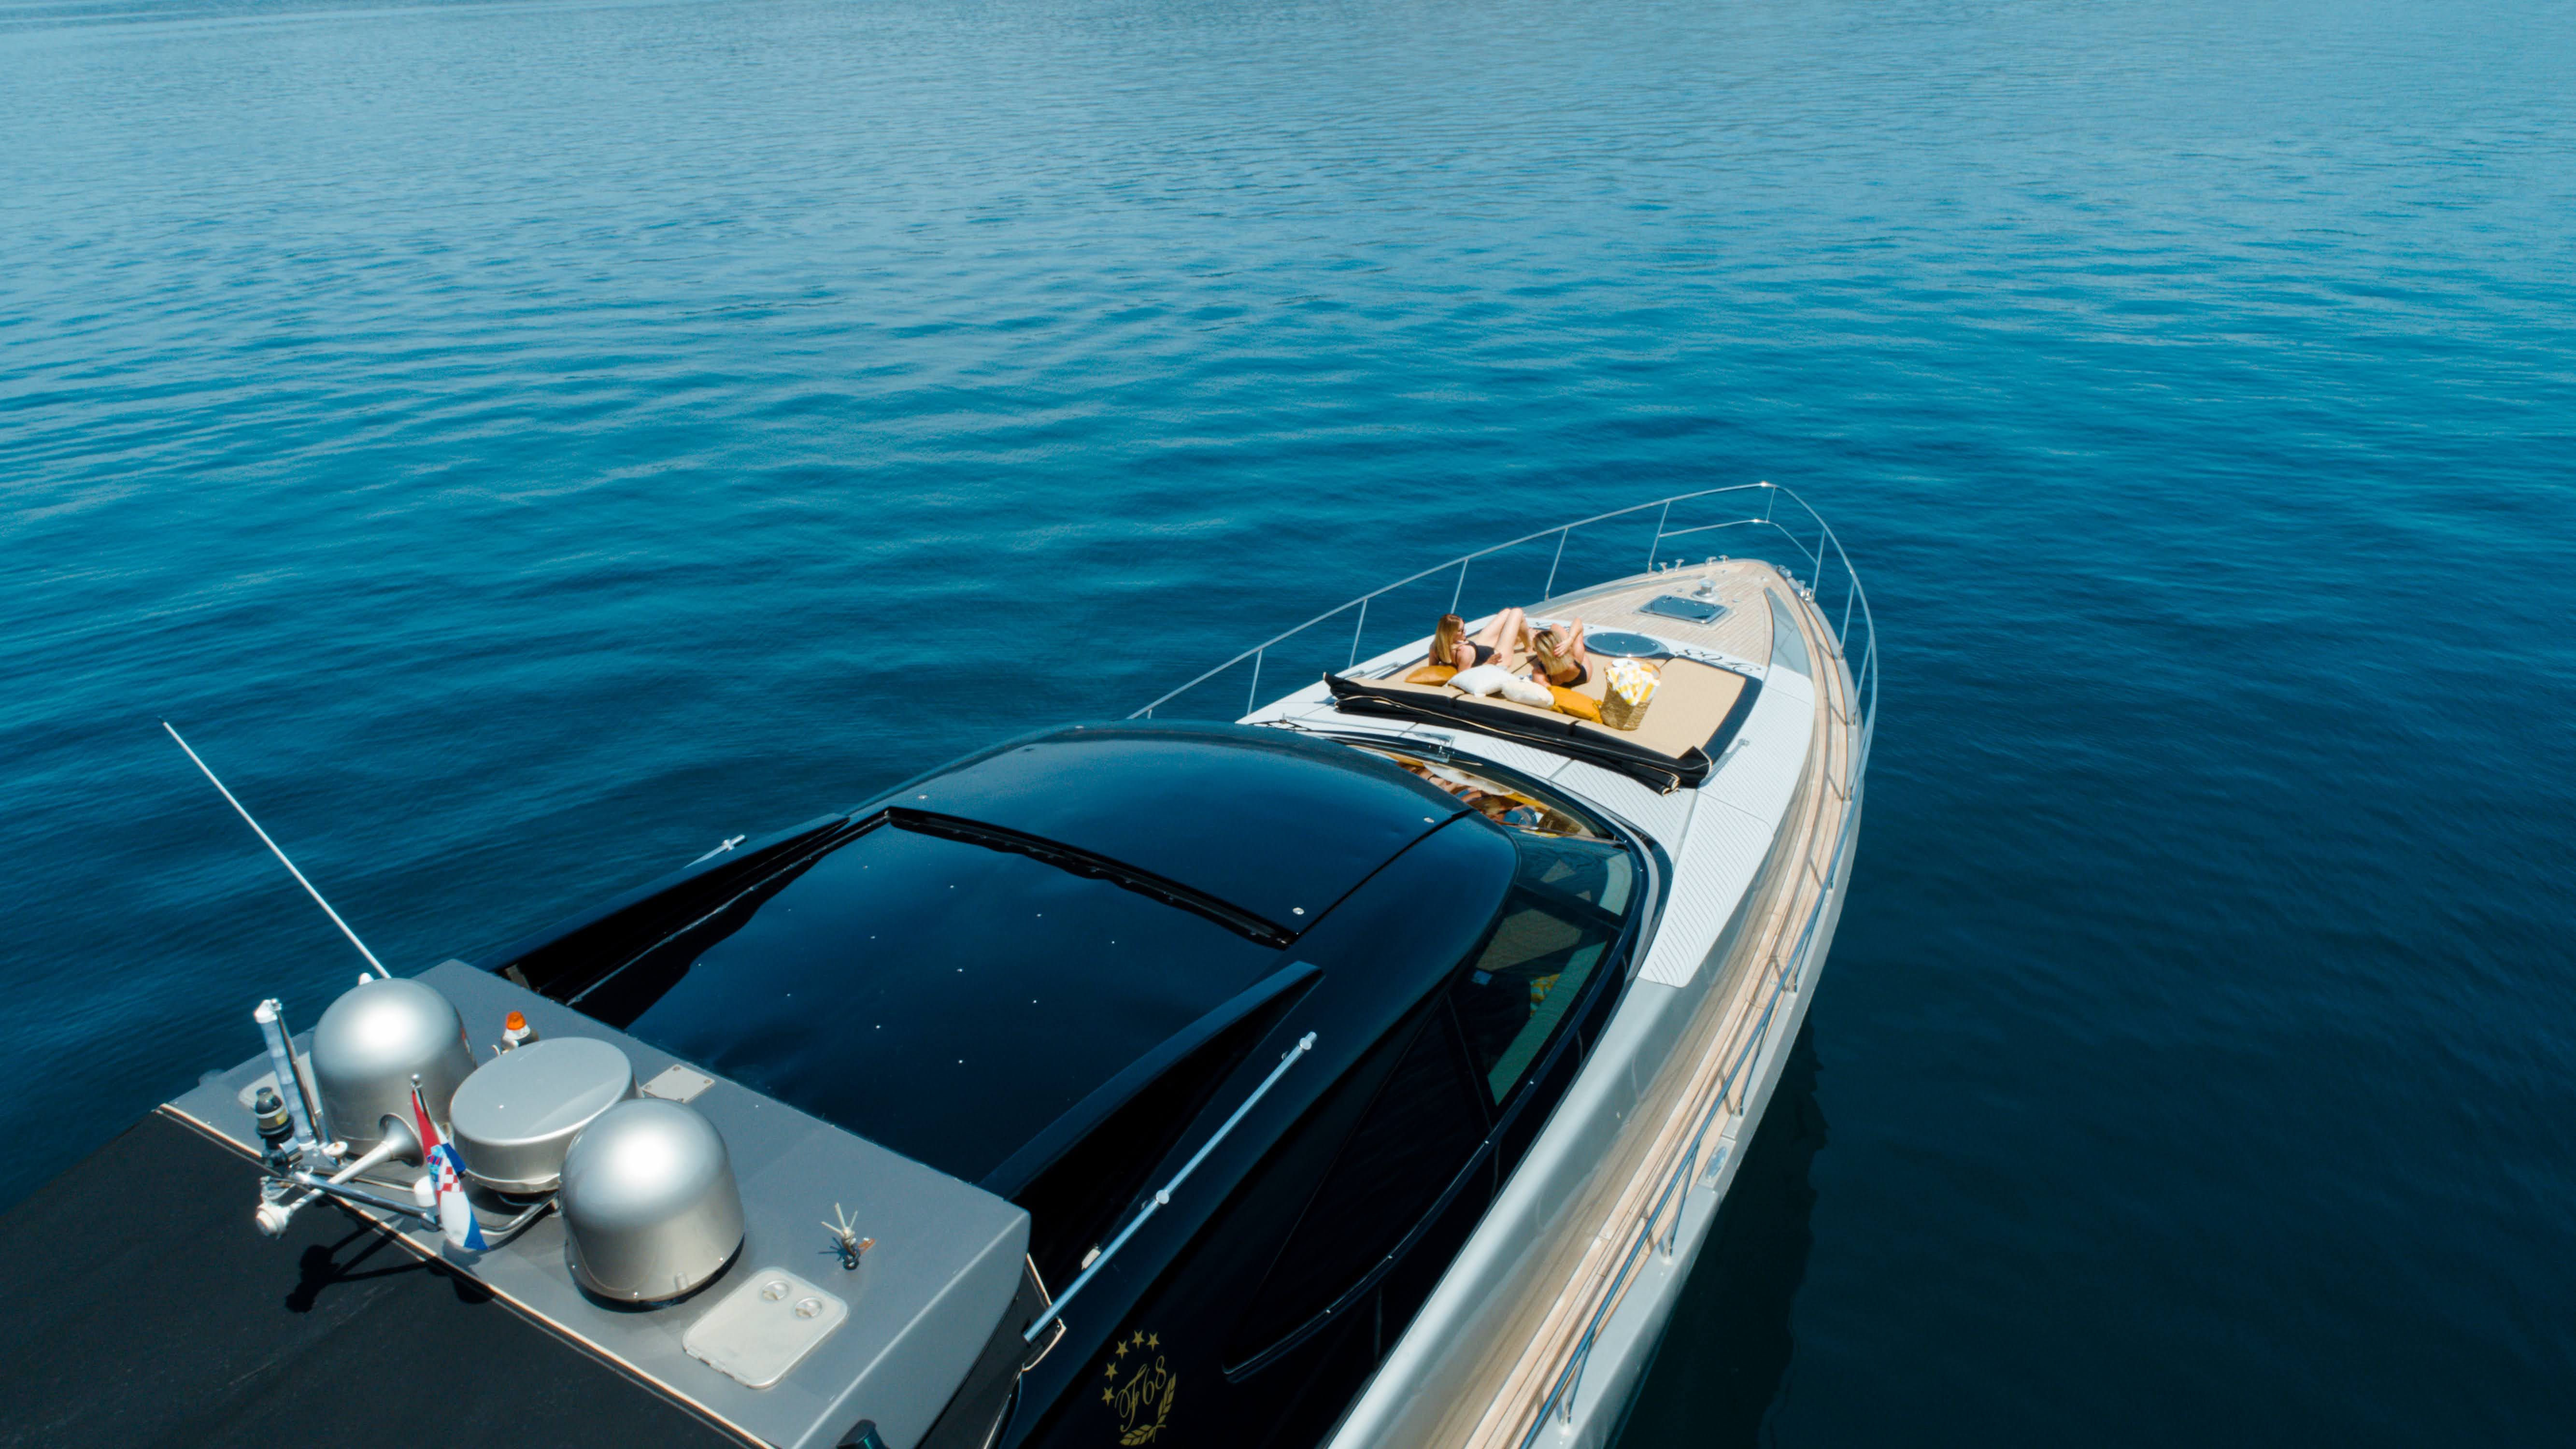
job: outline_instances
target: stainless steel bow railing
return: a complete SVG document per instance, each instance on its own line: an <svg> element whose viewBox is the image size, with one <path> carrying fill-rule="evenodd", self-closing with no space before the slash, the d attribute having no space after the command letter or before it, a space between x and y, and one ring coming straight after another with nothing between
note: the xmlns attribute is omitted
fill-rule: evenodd
<svg viewBox="0 0 2576 1449"><path fill-rule="evenodd" d="M1682 493L1548 528L1441 562L1349 600L1235 655L1133 712L1129 718L1150 717L1212 685L1222 676L1249 666L1243 715L1257 709L1263 666L1290 645L1302 645L1301 658L1330 665L1330 652L1346 652L1341 669L1371 656L1365 648L1370 605L1400 590L1456 572L1448 612L1463 612L1472 566L1527 548L1533 565L1538 549L1549 549L1549 566L1536 600L1555 598L1571 545L1577 545L1576 567L1585 587L1636 572L1621 565L1636 553L1607 553L1616 542L1644 542L1643 569L1676 561L1670 541L1690 537L1711 544L1731 530L1775 531L1796 550L1796 560L1778 561L1819 609L1839 659L1851 673L1862 726L1875 718L1878 675L1874 628L1866 595L1838 539L1819 513L1793 491L1767 481ZM1323 627L1347 616L1353 621L1347 651L1339 651L1339 634ZM1515 595L1496 585L1497 604L1534 602L1525 590ZM1641 521L1650 513L1655 521L1650 535L1640 529L1623 536L1622 521ZM1856 611L1861 637L1850 637Z"/></svg>

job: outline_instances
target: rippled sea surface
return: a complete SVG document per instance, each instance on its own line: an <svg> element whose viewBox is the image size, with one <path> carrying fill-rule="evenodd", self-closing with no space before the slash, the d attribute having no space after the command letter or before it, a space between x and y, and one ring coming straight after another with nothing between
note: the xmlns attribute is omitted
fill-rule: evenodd
<svg viewBox="0 0 2576 1449"><path fill-rule="evenodd" d="M175 720L375 947L403 971L486 949L687 860L726 835L780 828L1007 732L1130 708L1267 631L1473 544L1694 486L1772 479L1831 517L1873 590L1887 686L1856 879L1806 1042L1627 1431L1628 1444L2553 1443L2576 1427L2576 573L2576 9L2541 4L1523 0L420 4L23 1L0 7L0 808L9 846L0 959L0 1200L13 1200L163 1098L257 1049L246 1009L272 990L308 1022L356 961L157 728Z"/></svg>

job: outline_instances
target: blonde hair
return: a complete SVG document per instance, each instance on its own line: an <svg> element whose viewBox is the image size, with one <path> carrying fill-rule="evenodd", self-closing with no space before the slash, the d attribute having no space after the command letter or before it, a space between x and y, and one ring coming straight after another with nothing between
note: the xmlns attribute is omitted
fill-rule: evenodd
<svg viewBox="0 0 2576 1449"><path fill-rule="evenodd" d="M1465 631L1465 620L1454 612L1442 615L1435 630L1430 662L1436 665L1454 665L1457 646L1462 642Z"/></svg>
<svg viewBox="0 0 2576 1449"><path fill-rule="evenodd" d="M1551 677L1560 670L1572 667L1572 661L1566 656L1571 638L1553 626L1540 629L1532 639L1532 650L1538 657L1543 672Z"/></svg>

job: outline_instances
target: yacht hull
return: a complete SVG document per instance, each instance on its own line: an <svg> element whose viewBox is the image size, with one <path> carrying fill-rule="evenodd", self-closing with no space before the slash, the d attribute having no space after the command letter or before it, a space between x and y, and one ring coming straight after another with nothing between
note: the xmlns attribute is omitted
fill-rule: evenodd
<svg viewBox="0 0 2576 1449"><path fill-rule="evenodd" d="M1652 848L1660 894L1654 927L1630 959L1631 981L1575 1080L1467 1243L1327 1440L1336 1449L1386 1445L1517 1449L1604 1444L1614 1437L1779 1080L1830 951L1856 846L1868 730L1856 719L1854 674L1829 623L1794 581L1766 563L1712 560L1708 566L1635 576L1527 606L1532 618L1581 618L1593 631L1647 629L1695 657L1722 662L1757 679L1760 694L1698 788L1664 790L1524 742L1426 723L1353 719L1313 687L1257 711L1246 720L1453 752L1532 777L1619 821ZM1640 611L1639 605L1703 581L1728 612L1716 627L1691 628ZM1390 680L1420 660L1421 645L1407 645L1350 672Z"/></svg>

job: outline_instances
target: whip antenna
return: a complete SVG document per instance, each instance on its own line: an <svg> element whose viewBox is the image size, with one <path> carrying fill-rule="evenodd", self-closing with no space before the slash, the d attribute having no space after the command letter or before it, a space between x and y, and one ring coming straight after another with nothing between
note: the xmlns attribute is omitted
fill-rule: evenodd
<svg viewBox="0 0 2576 1449"><path fill-rule="evenodd" d="M390 980L391 974L232 793L171 725L165 719L164 728L267 847L382 978Z"/></svg>

